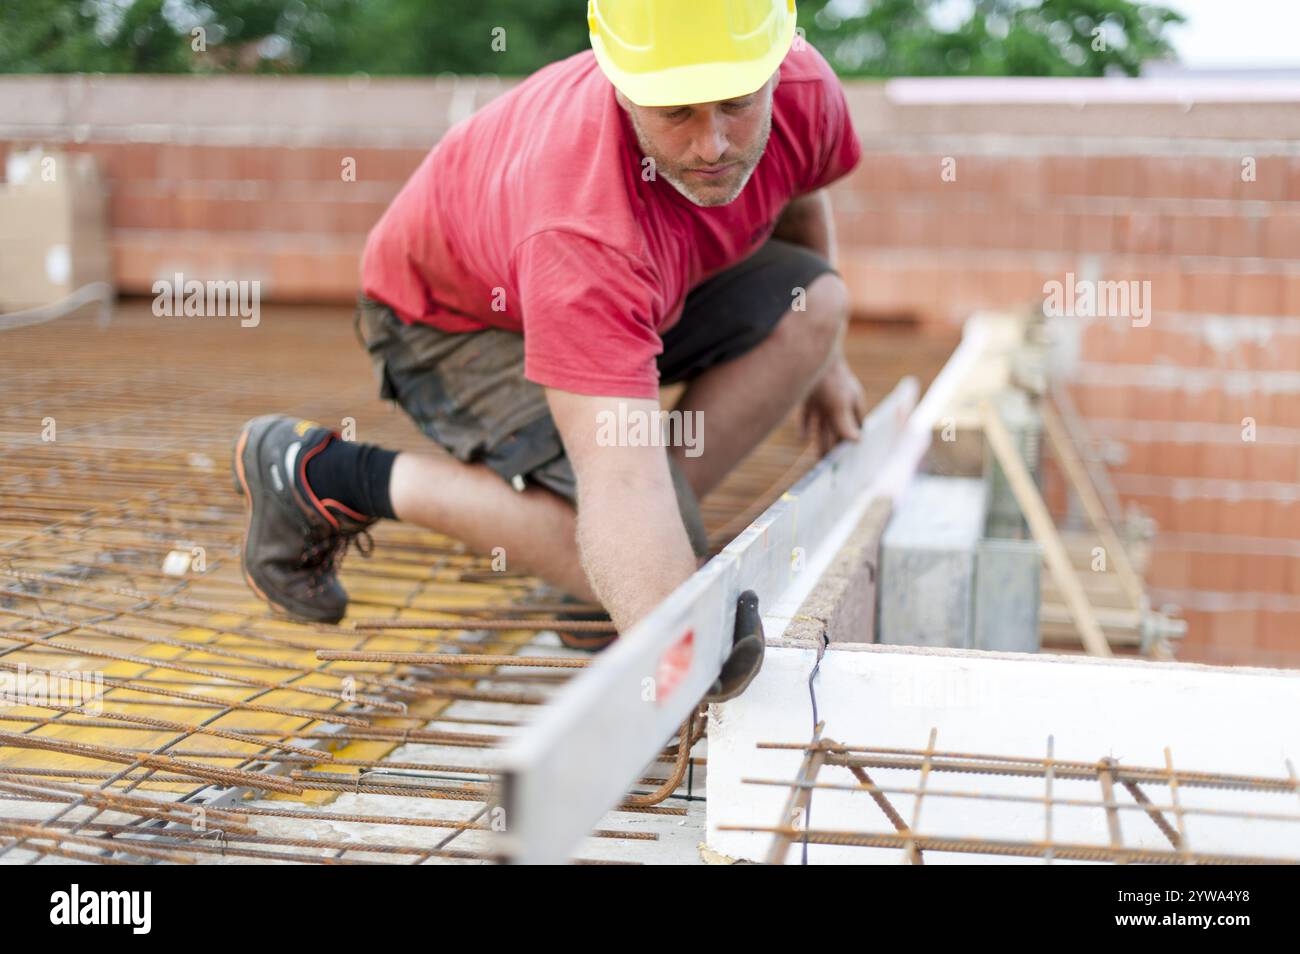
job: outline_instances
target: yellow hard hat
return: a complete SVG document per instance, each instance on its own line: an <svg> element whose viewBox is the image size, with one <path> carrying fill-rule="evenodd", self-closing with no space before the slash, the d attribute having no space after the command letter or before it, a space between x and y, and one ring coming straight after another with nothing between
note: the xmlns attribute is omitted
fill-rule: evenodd
<svg viewBox="0 0 1300 954"><path fill-rule="evenodd" d="M673 106L719 101L748 95L762 86L777 70L793 42L796 21L795 0L588 0L588 18L591 43L598 63L613 85L635 104L642 106Z"/></svg>

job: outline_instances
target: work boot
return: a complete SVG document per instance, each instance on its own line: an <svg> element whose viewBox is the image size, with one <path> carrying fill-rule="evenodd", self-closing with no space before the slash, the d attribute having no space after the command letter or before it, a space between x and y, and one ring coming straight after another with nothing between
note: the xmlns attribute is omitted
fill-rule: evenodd
<svg viewBox="0 0 1300 954"><path fill-rule="evenodd" d="M247 499L247 521L241 554L243 575L251 588L274 608L304 620L336 624L345 614L348 598L337 577L337 569L349 545L355 540L363 555L369 555L371 543L367 530L376 520L350 510L333 500L319 501L306 481L306 463L339 435L311 421L269 414L246 422L235 445L232 467L236 489Z"/></svg>

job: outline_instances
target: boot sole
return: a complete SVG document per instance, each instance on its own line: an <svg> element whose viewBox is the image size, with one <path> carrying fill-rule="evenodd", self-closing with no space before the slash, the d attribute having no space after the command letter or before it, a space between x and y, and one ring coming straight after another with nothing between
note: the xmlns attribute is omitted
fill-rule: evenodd
<svg viewBox="0 0 1300 954"><path fill-rule="evenodd" d="M618 634L588 634L574 633L563 630L562 624L557 624L557 634L563 646L570 649L591 652L598 652L606 648L618 639Z"/></svg>

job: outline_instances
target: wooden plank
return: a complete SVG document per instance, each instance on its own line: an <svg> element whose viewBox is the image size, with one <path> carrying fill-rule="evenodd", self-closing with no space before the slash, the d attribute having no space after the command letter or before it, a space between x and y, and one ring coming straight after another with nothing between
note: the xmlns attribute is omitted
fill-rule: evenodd
<svg viewBox="0 0 1300 954"><path fill-rule="evenodd" d="M1123 507L1106 470L1099 460L1091 458L1082 458L1085 467L1109 517L1114 521L1122 520L1124 513ZM1081 444L1080 435L1084 430L1082 419L1067 389L1058 382L1051 388L1051 400L1060 418L1076 447Z"/></svg>
<svg viewBox="0 0 1300 954"><path fill-rule="evenodd" d="M1042 401L1039 408L1044 424L1044 429L1056 458L1083 507L1089 522L1100 538L1100 542L1132 603L1133 609L1141 609L1146 601L1144 585L1130 562L1126 551L1107 514L1102 501L1062 421L1049 401Z"/></svg>
<svg viewBox="0 0 1300 954"><path fill-rule="evenodd" d="M1045 561L1065 600L1085 648L1091 655L1112 656L1106 637L1098 623L1050 515L1010 435L993 405L988 400L981 403L981 413L986 439L1004 471L1034 537L1043 546Z"/></svg>

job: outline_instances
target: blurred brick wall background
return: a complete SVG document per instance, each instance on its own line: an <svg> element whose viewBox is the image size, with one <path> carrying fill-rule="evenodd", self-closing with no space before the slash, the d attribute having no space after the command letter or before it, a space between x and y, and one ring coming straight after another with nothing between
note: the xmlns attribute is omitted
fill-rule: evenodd
<svg viewBox="0 0 1300 954"><path fill-rule="evenodd" d="M1148 579L1156 603L1177 603L1190 624L1182 658L1300 666L1300 85L1225 82L903 80L887 84L849 83L847 92L866 154L858 171L834 188L844 271L862 317L930 323L957 322L979 307L1041 306L1044 281L1078 278L1150 281L1153 304L1148 328L1120 319L1065 319L1059 326L1074 357L1065 370L1074 399L1106 451L1121 498L1154 516L1161 530ZM494 79L377 80L219 77L0 77L0 152L38 142L96 154L110 183L114 271L123 294L147 294L158 277L259 279L268 300L348 303L357 290L357 262L367 231L429 148L448 127L509 86ZM346 159L355 160L356 181L343 181ZM1243 419L1255 421L1254 441L1243 440Z"/></svg>

